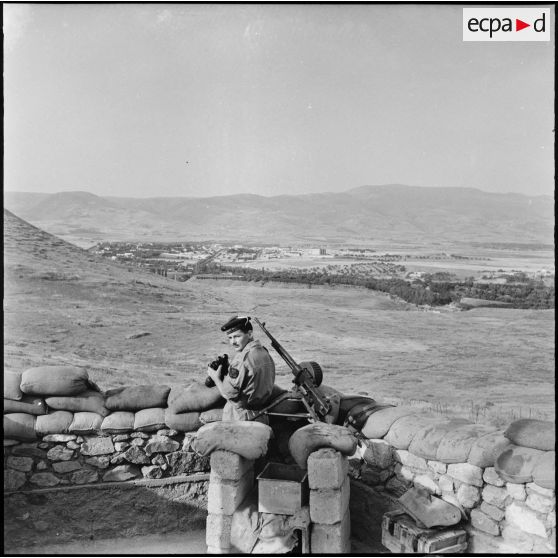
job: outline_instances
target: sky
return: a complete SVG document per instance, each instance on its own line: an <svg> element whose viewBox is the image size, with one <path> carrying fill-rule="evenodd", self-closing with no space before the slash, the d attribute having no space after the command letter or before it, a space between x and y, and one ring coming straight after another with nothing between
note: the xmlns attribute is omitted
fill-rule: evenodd
<svg viewBox="0 0 558 558"><path fill-rule="evenodd" d="M193 4L4 4L4 191L54 192L82 190L105 196L213 196L243 193L265 195L338 192L364 185L387 184L446 187L472 187L491 192L554 195L554 28L549 42L462 42L462 5Z"/></svg>

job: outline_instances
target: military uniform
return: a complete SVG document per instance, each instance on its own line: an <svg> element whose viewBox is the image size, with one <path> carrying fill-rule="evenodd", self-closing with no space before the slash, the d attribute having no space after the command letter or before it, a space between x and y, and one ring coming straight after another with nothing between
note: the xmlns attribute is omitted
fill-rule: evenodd
<svg viewBox="0 0 558 558"><path fill-rule="evenodd" d="M251 420L257 412L268 404L275 381L275 365L267 349L256 339L247 343L243 350L235 355L230 363L229 372L223 379L223 394L227 400L223 413L223 420ZM256 420L267 423L267 417L264 415Z"/></svg>

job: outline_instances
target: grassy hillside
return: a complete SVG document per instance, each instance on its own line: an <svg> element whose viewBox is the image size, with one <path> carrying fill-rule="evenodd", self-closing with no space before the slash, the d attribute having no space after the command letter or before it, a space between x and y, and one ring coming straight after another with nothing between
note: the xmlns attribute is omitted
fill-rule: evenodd
<svg viewBox="0 0 558 558"><path fill-rule="evenodd" d="M347 394L364 393L381 400L412 403L418 407L502 424L521 415L552 418L554 410L554 311L477 309L466 312L424 312L382 294L356 288L315 288L193 280L183 284L105 261L44 232L5 212L5 341L5 367L18 370L45 364L88 365L92 379L105 389L122 385L186 383L203 375L207 361L229 349L219 327L233 313L244 312L260 318L296 360L316 360L324 368L325 382ZM290 385L290 372L276 354L279 385ZM143 331L150 334L139 338L128 338Z"/></svg>

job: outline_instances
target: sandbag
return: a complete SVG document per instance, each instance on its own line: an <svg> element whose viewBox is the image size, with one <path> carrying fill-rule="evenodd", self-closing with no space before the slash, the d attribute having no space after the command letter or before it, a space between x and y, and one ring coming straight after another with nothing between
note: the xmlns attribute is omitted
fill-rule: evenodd
<svg viewBox="0 0 558 558"><path fill-rule="evenodd" d="M19 401L8 399L4 399L3 413L26 413L34 415L42 415L47 413L47 408L44 400L41 398L33 396L24 395Z"/></svg>
<svg viewBox="0 0 558 558"><path fill-rule="evenodd" d="M165 408L147 408L136 412L134 420L134 430L147 432L151 432L166 428L165 417Z"/></svg>
<svg viewBox="0 0 558 558"><path fill-rule="evenodd" d="M462 518L462 514L460 508L430 493L425 489L416 487L412 487L398 499L399 502L403 508L417 523L418 527L423 527L430 528L438 526L449 526L458 524Z"/></svg>
<svg viewBox="0 0 558 558"><path fill-rule="evenodd" d="M511 445L511 441L503 436L503 431L496 431L480 437L474 441L467 458L467 462L482 468L493 467L496 459L498 455Z"/></svg>
<svg viewBox="0 0 558 558"><path fill-rule="evenodd" d="M3 434L4 438L25 441L33 441L37 439L37 435L35 430L36 416L25 413L11 413L3 415Z"/></svg>
<svg viewBox="0 0 558 558"><path fill-rule="evenodd" d="M173 413L192 412L197 411L201 412L210 409L225 405L225 401L216 386L209 388L202 382L194 381L188 387L178 386L172 387L168 396L168 407Z"/></svg>
<svg viewBox="0 0 558 558"><path fill-rule="evenodd" d="M440 423L440 418L415 415L406 415L395 420L384 437L384 440L396 448L407 450L417 432L426 426ZM369 421L374 419L374 417L391 409L387 409L384 411L380 411L370 417Z"/></svg>
<svg viewBox="0 0 558 558"><path fill-rule="evenodd" d="M85 369L73 366L42 366L28 369L23 372L20 386L22 391L30 395L44 396L57 395L67 396L82 393L91 387L88 380L88 374Z"/></svg>
<svg viewBox="0 0 558 558"><path fill-rule="evenodd" d="M417 409L413 409L410 407L398 406L378 410L368 419L362 429L362 434L369 439L377 439L384 438L394 423L401 418L410 415L415 415Z"/></svg>
<svg viewBox="0 0 558 558"><path fill-rule="evenodd" d="M477 439L492 432L496 431L496 427L492 426L477 424L465 424L447 432L447 433L442 439L438 447L436 454L436 460L446 463L463 463L467 461L471 448Z"/></svg>
<svg viewBox="0 0 558 558"><path fill-rule="evenodd" d="M191 444L191 448L199 455L204 456L211 454L214 450L226 450L251 460L257 459L267 454L268 443L272 434L272 428L262 423L250 421L223 421L215 422L201 426Z"/></svg>
<svg viewBox="0 0 558 558"><path fill-rule="evenodd" d="M69 433L82 434L94 433L100 430L103 420L103 416L94 412L82 412L84 411L74 413L73 420L68 429Z"/></svg>
<svg viewBox="0 0 558 558"><path fill-rule="evenodd" d="M217 409L212 409L199 413L199 419L202 424L207 424L211 422L221 421L223 414L223 408L215 408Z"/></svg>
<svg viewBox="0 0 558 558"><path fill-rule="evenodd" d="M413 454L419 457L430 460L436 460L437 451L441 441L448 432L463 424L471 423L465 419L461 419L445 420L441 419L439 423L426 426L419 430L415 435L409 446L408 451Z"/></svg>
<svg viewBox="0 0 558 558"><path fill-rule="evenodd" d="M502 452L496 459L494 467L499 476L507 482L519 484L533 482L533 474L538 461L545 452L541 450L513 445Z"/></svg>
<svg viewBox="0 0 558 558"><path fill-rule="evenodd" d="M64 410L76 412L92 412L101 415L104 419L110 412L104 405L104 398L103 394L93 390L88 390L78 395L72 396L55 396L46 398L46 403L50 408L58 410Z"/></svg>
<svg viewBox="0 0 558 558"><path fill-rule="evenodd" d="M520 446L547 451L555 450L555 439L556 435L554 422L531 419L520 419L511 423L505 431L504 436L510 440L513 444Z"/></svg>
<svg viewBox="0 0 558 558"><path fill-rule="evenodd" d="M167 406L167 398L170 391L170 387L165 385L139 385L135 386L121 387L109 390L105 394L105 407L111 411L138 411L150 408L159 408Z"/></svg>
<svg viewBox="0 0 558 558"><path fill-rule="evenodd" d="M4 399L14 400L17 401L22 399L23 393L20 388L22 372L9 371L5 369L3 377L4 385Z"/></svg>
<svg viewBox="0 0 558 558"><path fill-rule="evenodd" d="M132 431L134 429L135 413L128 411L117 411L111 413L104 418L100 428L104 432L116 434Z"/></svg>
<svg viewBox="0 0 558 558"><path fill-rule="evenodd" d="M532 475L533 477L533 482L544 488L555 490L555 451L545 451L538 459L535 464Z"/></svg>
<svg viewBox="0 0 558 558"><path fill-rule="evenodd" d="M200 420L200 412L174 413L168 409L165 409L164 420L167 427L182 432L189 432L197 430L202 424Z"/></svg>
<svg viewBox="0 0 558 558"><path fill-rule="evenodd" d="M321 448L332 448L340 452L345 455L353 455L356 449L357 441L353 434L345 427L337 425L321 423L313 423L299 429L293 433L289 441L289 450L291 455L300 468L306 469L307 465L307 459L311 453Z"/></svg>
<svg viewBox="0 0 558 558"><path fill-rule="evenodd" d="M42 436L53 434L63 434L68 433L68 430L73 420L73 413L68 411L55 411L46 415L38 416L36 421L35 428L37 435Z"/></svg>
<svg viewBox="0 0 558 558"><path fill-rule="evenodd" d="M373 400L371 403L359 403L349 410L345 418L344 426L348 426L350 425L360 432L362 432L371 416L381 410L389 408L394 406L387 404L381 404ZM362 434L366 437L368 436Z"/></svg>

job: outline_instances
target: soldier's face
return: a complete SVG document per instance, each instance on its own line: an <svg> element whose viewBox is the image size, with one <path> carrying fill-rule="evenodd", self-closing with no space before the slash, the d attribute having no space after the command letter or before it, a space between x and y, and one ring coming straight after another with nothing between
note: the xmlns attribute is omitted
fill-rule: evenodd
<svg viewBox="0 0 558 558"><path fill-rule="evenodd" d="M249 341L250 342L252 339L252 332L243 332L238 330L228 334L229 342L234 348L238 352L242 351Z"/></svg>

